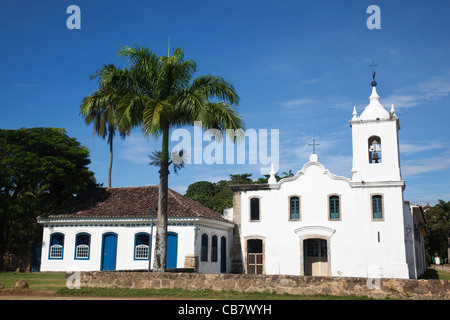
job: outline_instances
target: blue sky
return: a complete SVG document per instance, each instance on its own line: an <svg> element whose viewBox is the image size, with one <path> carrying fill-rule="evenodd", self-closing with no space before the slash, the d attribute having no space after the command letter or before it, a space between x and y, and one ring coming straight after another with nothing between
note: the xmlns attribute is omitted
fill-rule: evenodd
<svg viewBox="0 0 450 320"><path fill-rule="evenodd" d="M182 47L186 58L193 58L198 64L197 75L210 74L220 75L234 83L241 99L238 109L244 118L246 129L279 129L280 173L290 170L297 172L308 160L312 150L308 145L314 138L320 145L316 148L321 162L334 174L351 177L352 156L350 119L355 105L359 115L369 103L372 59L377 63L377 90L386 109L393 103L402 128L399 133L402 177L406 182L405 199L422 205L450 199L450 147L448 126L450 89L450 2L443 0L416 1L359 0L275 1L212 1L200 0L164 1L70 0L26 1L17 0L0 2L0 127L10 129L39 126L63 128L90 150L91 166L98 182L106 185L109 157L106 141L92 135L92 127L87 127L79 114L80 101L97 88L97 83L88 77L104 64L112 63L124 67L128 63L117 55L117 50L126 45L146 46L158 54L166 54L169 35L172 47ZM157 168L149 166L147 156L160 148L160 141L146 137L136 128L124 142L116 138L112 181L114 187L158 184ZM243 165L217 164L190 164L177 175L172 172L169 178L169 187L183 194L189 184L201 180L217 181L238 173L253 173L253 179L260 177L261 162L254 165L247 162ZM81 30L70 30L66 27L67 7L74 4L81 8ZM370 16L365 10L373 3L381 8L381 30L369 30L365 23ZM204 141L203 148L210 144Z"/></svg>

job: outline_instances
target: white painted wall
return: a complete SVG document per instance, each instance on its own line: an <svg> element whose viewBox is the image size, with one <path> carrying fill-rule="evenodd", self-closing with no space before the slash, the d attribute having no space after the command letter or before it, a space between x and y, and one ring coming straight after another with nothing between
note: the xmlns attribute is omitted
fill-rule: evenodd
<svg viewBox="0 0 450 320"><path fill-rule="evenodd" d="M333 231L329 241L331 276L356 276L367 277L369 269L373 267L381 268L381 276L386 277L408 278L408 271L405 253L402 186L354 187L350 179L332 175L319 162L311 161L294 177L283 180L273 185L271 190L245 191L241 193L241 225L241 240L243 251L245 253L245 241L250 238L264 238L265 274L286 274L301 275L303 271L301 256L303 253L301 248L303 239L315 236L302 233L302 239L295 231L302 228L323 227ZM384 219L380 221L372 221L371 194L382 194L384 202ZM328 197L332 194L340 194L341 221L328 220ZM289 221L289 198L293 195L300 196L300 221ZM260 196L260 221L250 221L250 198ZM378 243L378 231L381 235Z"/></svg>
<svg viewBox="0 0 450 320"><path fill-rule="evenodd" d="M133 220L121 221L116 220L88 221L72 220L68 221L49 222L41 221L44 225L41 261L41 271L68 271L72 270L93 271L101 269L102 243L102 237L104 233L112 232L117 234L117 249L116 270L127 270L148 269L149 260L134 260L135 235L142 232L151 233L150 221ZM220 249L220 236L225 236L228 242L227 255L231 256L232 224L216 222L211 220L194 218L190 220L169 221L168 232L175 232L178 236L177 259L177 268L184 268L185 255L200 254L200 248L201 236L199 236L195 245L195 228L198 224L201 232L206 232L211 235L215 234L219 236L219 251ZM75 247L76 235L83 232L91 234L90 251L90 256L88 260L75 259ZM51 233L59 233L64 234L64 244L63 259L49 259L49 242ZM217 262L200 263L200 272L220 273L220 250ZM154 238L153 241L151 260L153 266L154 254ZM153 230L156 235L156 224Z"/></svg>

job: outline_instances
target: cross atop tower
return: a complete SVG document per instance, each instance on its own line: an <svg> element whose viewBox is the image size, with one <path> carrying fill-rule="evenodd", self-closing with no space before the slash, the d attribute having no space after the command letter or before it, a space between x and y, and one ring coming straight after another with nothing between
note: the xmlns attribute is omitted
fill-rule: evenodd
<svg viewBox="0 0 450 320"><path fill-rule="evenodd" d="M375 67L379 66L376 63L375 65L374 59L372 63L369 67L371 67L373 70L372 76L373 78L372 86L375 87L377 86L377 84L375 80L375 74L376 76Z"/></svg>
<svg viewBox="0 0 450 320"><path fill-rule="evenodd" d="M313 146L313 154L316 154L315 149L316 146L319 145L319 144L315 142L315 139L313 139L313 143L311 144L309 144L309 146Z"/></svg>

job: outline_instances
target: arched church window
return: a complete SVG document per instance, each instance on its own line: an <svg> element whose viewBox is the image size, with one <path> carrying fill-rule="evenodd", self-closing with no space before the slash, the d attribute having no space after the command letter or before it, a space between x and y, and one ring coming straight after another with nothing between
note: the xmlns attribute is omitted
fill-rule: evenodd
<svg viewBox="0 0 450 320"><path fill-rule="evenodd" d="M250 201L250 221L260 221L260 199L258 198L251 198Z"/></svg>
<svg viewBox="0 0 450 320"><path fill-rule="evenodd" d="M208 236L207 234L203 234L201 240L201 261L208 261Z"/></svg>
<svg viewBox="0 0 450 320"><path fill-rule="evenodd" d="M382 157L381 158L382 153L381 142L381 138L377 136L372 136L368 139L369 157L369 163L381 163Z"/></svg>
<svg viewBox="0 0 450 320"><path fill-rule="evenodd" d="M333 195L329 196L329 220L339 220L341 219L340 214L340 197L337 195Z"/></svg>
<svg viewBox="0 0 450 320"><path fill-rule="evenodd" d="M211 247L211 261L213 262L217 262L218 260L218 237L215 235L212 236Z"/></svg>
<svg viewBox="0 0 450 320"><path fill-rule="evenodd" d="M383 214L383 205L382 196L380 195L373 195L372 198L372 219L375 220L382 220L384 219Z"/></svg>
<svg viewBox="0 0 450 320"><path fill-rule="evenodd" d="M292 196L289 198L290 210L289 220L299 220L300 218L300 198L297 196Z"/></svg>

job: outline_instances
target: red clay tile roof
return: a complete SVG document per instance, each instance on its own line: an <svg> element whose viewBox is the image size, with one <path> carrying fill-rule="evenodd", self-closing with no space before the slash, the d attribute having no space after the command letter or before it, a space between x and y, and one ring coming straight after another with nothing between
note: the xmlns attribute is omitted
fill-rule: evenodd
<svg viewBox="0 0 450 320"><path fill-rule="evenodd" d="M39 217L40 219L63 218L131 218L151 218L153 204L155 208L155 219L157 210L159 186L143 186L141 187L101 188L96 188L88 192L72 204L68 206L62 207L49 214ZM170 189L168 191L168 211L169 217L201 217L221 221L230 222L214 211L195 201L181 195Z"/></svg>

